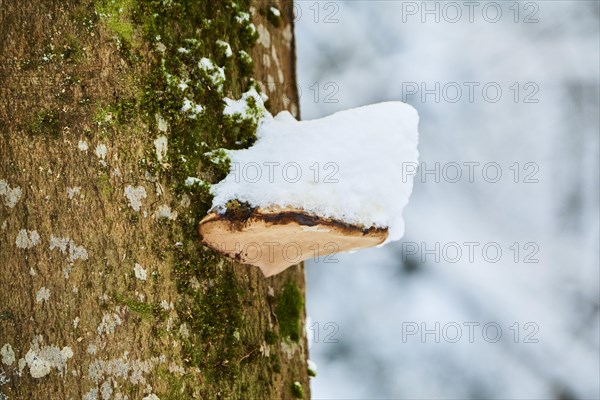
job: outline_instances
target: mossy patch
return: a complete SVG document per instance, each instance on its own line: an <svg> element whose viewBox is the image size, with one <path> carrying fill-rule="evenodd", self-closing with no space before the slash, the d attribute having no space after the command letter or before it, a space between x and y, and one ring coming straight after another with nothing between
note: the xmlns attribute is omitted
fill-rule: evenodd
<svg viewBox="0 0 600 400"><path fill-rule="evenodd" d="M99 127L106 127L118 124L126 124L132 121L139 113L137 105L137 98L128 98L113 102L105 106L97 106L93 116L93 122Z"/></svg>
<svg viewBox="0 0 600 400"><path fill-rule="evenodd" d="M65 42L62 47L60 55L63 60L68 63L75 64L79 63L83 60L85 56L85 52L81 44L75 36L69 35L65 40Z"/></svg>
<svg viewBox="0 0 600 400"><path fill-rule="evenodd" d="M276 343L278 339L278 335L274 332L269 330L265 332L265 342L270 345L272 345Z"/></svg>
<svg viewBox="0 0 600 400"><path fill-rule="evenodd" d="M132 299L126 299L125 303L129 309L131 311L139 315L143 319L152 319L154 315L154 311L155 309L153 305L147 303Z"/></svg>
<svg viewBox="0 0 600 400"><path fill-rule="evenodd" d="M279 325L279 330L281 336L295 342L299 342L301 335L301 322L302 312L304 305L304 301L302 293L296 284L289 280L283 287L282 291L278 298L275 311Z"/></svg>
<svg viewBox="0 0 600 400"><path fill-rule="evenodd" d="M270 360L272 371L276 373L280 373L281 371L281 366L280 361L278 356L274 354L271 354L270 356Z"/></svg>
<svg viewBox="0 0 600 400"><path fill-rule="evenodd" d="M61 115L60 111L51 109L44 109L34 114L29 126L29 130L32 134L39 135L45 135L53 137L58 137L61 131L60 121Z"/></svg>
<svg viewBox="0 0 600 400"><path fill-rule="evenodd" d="M295 398L299 399L303 399L304 397L304 390L302 386L299 382L294 382L291 386L291 390L294 397Z"/></svg>
<svg viewBox="0 0 600 400"><path fill-rule="evenodd" d="M158 394L162 398L242 398L249 394L268 396L272 384L268 377L251 383L248 394L243 392L249 376L264 369L260 348L263 341L262 334L247 330L247 316L244 312L253 296L243 290L247 283L239 281L235 269L240 267L215 252L198 244L198 223L211 207L210 185L221 181L229 172L230 162L226 151L246 148L255 142L258 121L264 111L254 98L248 98L246 115L225 115L225 98L238 99L250 89L260 90L252 78L252 61L249 54L258 36L249 18L250 0L197 1L193 0L99 0L95 8L99 21L117 38L121 48L130 48L136 57L126 59L139 75L130 79L139 92L97 105L94 121L96 127L113 134L138 134L127 125L143 126L145 130L139 133L148 144L138 165L168 187L175 200L172 204L178 213L177 223L161 225L170 241L178 245L171 249L175 265L173 273L179 296L175 304L178 326L186 328L166 332L182 345L182 356L187 370L201 371L202 385L192 376L176 377L168 373L169 388ZM264 340L273 344L281 337L299 341L303 297L298 287L290 282L284 289L277 305L280 332L266 335ZM129 299L124 301L132 312L147 320L162 318L155 305ZM168 145L166 155L157 160L154 140L159 136L166 136ZM104 197L111 197L113 191L107 179L101 175L99 185ZM231 47L231 57L226 56L218 41L227 42ZM277 372L282 370L277 359L270 368ZM243 212L245 206L239 205L237 212Z"/></svg>
<svg viewBox="0 0 600 400"><path fill-rule="evenodd" d="M281 23L281 11L276 7L274 3L268 3L258 10L262 15L266 16L267 20L276 27L280 27Z"/></svg>
<svg viewBox="0 0 600 400"><path fill-rule="evenodd" d="M190 328L190 337L184 341L184 347L188 355L188 361L190 365L199 367L206 372L207 378L214 382L235 377L239 371L239 361L243 355L243 348L239 333L243 320L242 309L243 305L241 301L242 292L231 267L221 272L222 276L218 276L209 269L203 273L181 265L178 269L181 278L185 277L191 273L203 281L207 280L215 282L202 293L198 293L187 286L189 279L179 279L180 291L186 295L178 311L183 313L183 318ZM210 275L204 275L207 271Z"/></svg>
<svg viewBox="0 0 600 400"><path fill-rule="evenodd" d="M225 217L229 218L233 221L239 222L243 222L252 216L255 209L249 203L245 202L241 202L237 200L232 200L227 202L225 206L226 208Z"/></svg>
<svg viewBox="0 0 600 400"><path fill-rule="evenodd" d="M106 172L103 172L99 174L98 179L98 185L97 185L104 200L109 201L114 191L114 189L111 184L110 182L110 178Z"/></svg>
<svg viewBox="0 0 600 400"><path fill-rule="evenodd" d="M108 29L116 34L119 40L126 44L130 48L134 46L134 35L135 29L132 20L132 14L134 13L136 2L135 0L105 0L97 2L96 7L96 12L106 24Z"/></svg>

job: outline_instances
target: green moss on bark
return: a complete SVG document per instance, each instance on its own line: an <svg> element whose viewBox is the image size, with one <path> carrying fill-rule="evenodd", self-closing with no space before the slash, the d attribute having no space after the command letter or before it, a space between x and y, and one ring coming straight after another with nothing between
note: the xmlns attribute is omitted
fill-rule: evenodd
<svg viewBox="0 0 600 400"><path fill-rule="evenodd" d="M304 390L302 386L299 382L294 382L291 386L291 390L294 397L295 398L299 399L303 399L304 397Z"/></svg>
<svg viewBox="0 0 600 400"><path fill-rule="evenodd" d="M60 124L60 110L51 110L45 109L36 113L33 117L29 127L30 132L35 135L44 135L52 137L58 137L60 133L61 129Z"/></svg>
<svg viewBox="0 0 600 400"><path fill-rule="evenodd" d="M164 328L165 315L158 305L135 301L128 296L120 301L141 318L159 326L159 335L168 335L182 346L182 358L186 371L197 371L201 378L192 374L177 375L163 368L155 373L168 382L168 388L157 394L160 398L243 398L245 393L268 397L273 383L267 373L283 371L279 358L263 359L261 346L265 342L273 347L280 338L297 342L301 339L302 293L294 283L288 282L277 300L276 312L280 332L258 333L247 327L256 317L243 313L254 295L243 290L248 284L235 271L236 265L215 252L198 244L198 222L205 216L211 205L210 185L221 181L229 171L230 163L225 150L246 148L256 141L257 123L263 111L250 97L247 117L224 115L224 97L237 99L252 87L260 91L252 78L253 62L249 55L258 35L249 18L250 0L228 1L164 0L98 0L94 12L104 29L108 29L117 40L122 55L137 74L124 79L135 92L97 105L93 121L95 127L105 136L137 134L148 144L138 166L167 188L174 199L170 204L178 213L177 223L161 223L160 228L166 232L170 242L178 245L168 249L169 257L175 264L173 273L179 296L174 305L177 313L172 330ZM102 197L111 198L114 191L107 174L102 173L98 184ZM157 158L154 141L159 135L167 138L167 155ZM217 41L227 42L231 46L232 57L226 56ZM198 63L204 58L209 58L216 68L202 69ZM199 106L198 112L185 111L184 104ZM187 177L199 178L201 183L186 185ZM135 156L126 152L118 155L120 160ZM214 77L223 68L224 79Z"/></svg>
<svg viewBox="0 0 600 400"><path fill-rule="evenodd" d="M296 284L289 280L284 286L282 292L277 299L276 312L280 332L281 336L295 342L298 342L301 336L301 320L304 303L302 293Z"/></svg>
<svg viewBox="0 0 600 400"><path fill-rule="evenodd" d="M233 264L211 250L198 246L197 224L209 209L212 201L208 186L223 179L229 171L229 161L224 149L238 149L250 146L255 139L259 106L250 104L250 118L224 115L224 97L237 98L252 87L252 61L248 55L258 36L248 17L251 1L211 1L177 0L169 1L101 0L95 9L106 26L130 52L128 60L144 60L152 65L141 79L141 89L137 96L98 107L95 120L100 128L113 129L140 118L152 133L149 137L166 136L168 145L166 157L160 160L156 158L153 141L149 140L143 167L168 185L172 192L180 201L185 198L190 206L178 208L180 224L168 227L172 241L181 244L174 250L176 266L173 271L180 297L175 305L180 325L187 328L184 336L175 328L173 332L183 345L183 357L189 370L199 369L208 384L199 395L204 398L232 397L242 391L238 378L241 366L259 362L259 338L248 337L244 324L244 293L235 273ZM163 371L169 378L169 389L163 394L168 398L190 398L198 395L198 385L186 385L187 376L177 377ZM128 308L144 319L154 319L160 316L153 305L127 300ZM217 40L228 42L234 55L226 58ZM210 59L215 68L200 68L199 61L203 58ZM187 177L200 178L204 184L185 185ZM268 393L269 382L263 382L263 395ZM199 107L187 111L183 108L186 103ZM219 77L219 68L223 69L225 80ZM298 332L292 335L298 340Z"/></svg>

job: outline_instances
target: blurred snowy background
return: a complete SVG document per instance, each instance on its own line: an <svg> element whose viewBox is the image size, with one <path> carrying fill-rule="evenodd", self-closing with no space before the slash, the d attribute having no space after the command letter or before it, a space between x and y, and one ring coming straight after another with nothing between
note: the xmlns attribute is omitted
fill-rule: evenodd
<svg viewBox="0 0 600 400"><path fill-rule="evenodd" d="M419 151L426 170L434 170L438 161L440 172L425 174L423 166L416 176L414 193L405 212L406 231L403 241L381 248L337 256L339 263L307 262L307 306L311 338L310 357L318 365L318 376L311 381L314 399L599 399L599 335L599 3L595 1L571 1L501 2L501 15L497 3L475 2L325 1L296 1L297 22L298 69L302 119L318 118L342 109L388 100L406 100L421 113ZM457 164L463 176L455 183ZM497 169L503 175L494 183ZM469 182L469 164L474 171Z"/></svg>

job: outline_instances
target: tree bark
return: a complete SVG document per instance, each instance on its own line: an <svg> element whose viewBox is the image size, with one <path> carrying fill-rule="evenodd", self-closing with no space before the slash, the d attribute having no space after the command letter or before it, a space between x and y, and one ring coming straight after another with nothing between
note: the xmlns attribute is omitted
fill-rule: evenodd
<svg viewBox="0 0 600 400"><path fill-rule="evenodd" d="M0 0L0 281L0 399L91 399L288 398L309 397L303 266L296 266L272 278L264 278L257 268L234 263L198 243L197 224L210 207L208 184L185 185L186 176L197 177L210 185L225 177L227 162L206 153L223 148L244 148L253 143L256 121L223 115L223 97L239 98L255 79L270 98L266 107L273 113L286 109L298 116L292 10L289 0L263 2L237 1L143 1L129 0L16 2ZM201 111L184 111L184 99L203 107ZM211 59L216 66L200 70L200 57ZM224 67L224 81L219 81L217 66ZM226 49L217 39L230 43L231 57ZM250 22L244 20L244 12L251 12ZM252 66L241 50L253 57Z"/></svg>

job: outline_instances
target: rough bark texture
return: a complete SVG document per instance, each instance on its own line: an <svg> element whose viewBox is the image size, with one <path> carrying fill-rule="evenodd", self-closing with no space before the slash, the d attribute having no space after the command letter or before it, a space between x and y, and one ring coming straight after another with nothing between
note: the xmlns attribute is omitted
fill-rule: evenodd
<svg viewBox="0 0 600 400"><path fill-rule="evenodd" d="M304 325L304 273L301 265L266 280L257 268L235 264L198 243L197 223L210 207L208 184L184 185L186 176L195 176L210 184L224 177L228 161L205 154L220 148L243 148L254 141L255 119L223 116L223 97L239 98L255 78L270 98L267 107L272 113L287 109L297 116L292 8L290 2L208 1L142 1L130 0L20 2L0 0L0 321L0 399L127 399L216 398L280 399L310 396L307 369L307 347ZM226 72L221 91L211 77L215 70L198 71L199 57L210 58ZM184 96L205 108L194 118L180 110ZM220 39L230 43L233 55L229 58L223 45L215 44ZM254 61L253 67L239 50L247 50ZM244 12L250 11L253 17L244 22ZM188 89L176 86L186 80Z"/></svg>

